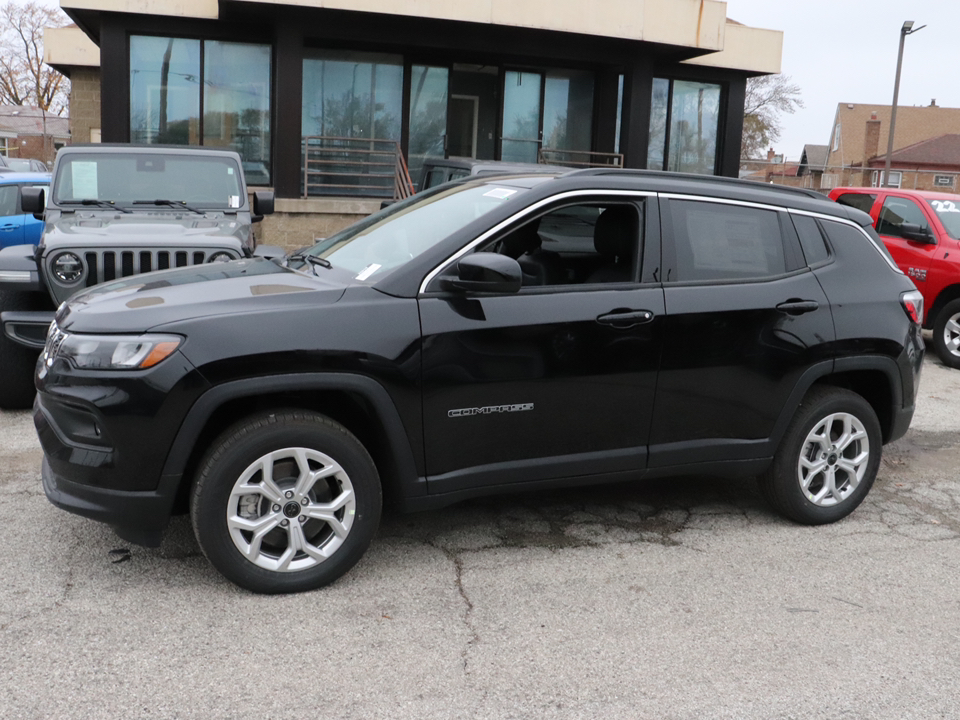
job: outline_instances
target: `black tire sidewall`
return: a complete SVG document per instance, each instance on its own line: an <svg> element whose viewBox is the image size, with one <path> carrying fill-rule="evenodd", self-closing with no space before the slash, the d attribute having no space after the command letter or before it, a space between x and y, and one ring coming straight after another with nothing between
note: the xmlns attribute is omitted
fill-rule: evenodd
<svg viewBox="0 0 960 720"><path fill-rule="evenodd" d="M868 494L875 480L882 454L882 437L879 422L873 409L861 396L841 388L817 388L808 395L782 441L771 470L763 480L767 484L764 494L778 510L791 519L804 524L815 525L836 522L853 512ZM828 415L840 412L852 414L864 425L870 447L870 456L864 478L850 496L837 505L826 507L815 505L804 494L800 486L797 468L801 451L810 431Z"/></svg>
<svg viewBox="0 0 960 720"><path fill-rule="evenodd" d="M192 494L191 517L198 542L210 562L228 579L243 588L260 593L286 593L315 589L334 581L356 564L365 552L378 527L382 504L380 483L374 463L358 440L343 427L320 415L298 411L265 414L236 425L220 436L202 462ZM250 464L267 453L286 447L307 447L325 453L339 463L349 477L355 493L356 513L352 527L343 544L332 557L311 568L296 572L274 572L256 566L241 554L230 537L226 516L229 497L237 480Z"/></svg>
<svg viewBox="0 0 960 720"><path fill-rule="evenodd" d="M952 368L960 368L960 357L951 353L944 342L943 335L947 321L951 316L960 313L960 299L956 299L946 304L937 315L933 326L932 337L934 348L938 356L943 364Z"/></svg>

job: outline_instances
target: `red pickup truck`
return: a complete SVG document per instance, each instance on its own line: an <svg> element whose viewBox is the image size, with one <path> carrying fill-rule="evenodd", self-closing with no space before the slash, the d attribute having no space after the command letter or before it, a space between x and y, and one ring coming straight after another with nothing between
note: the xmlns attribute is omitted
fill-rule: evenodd
<svg viewBox="0 0 960 720"><path fill-rule="evenodd" d="M932 328L934 348L941 360L950 367L960 368L960 195L936 192L885 188L842 187L831 190L829 199L870 213L876 230L901 270L910 277L923 296L925 311L923 327Z"/></svg>

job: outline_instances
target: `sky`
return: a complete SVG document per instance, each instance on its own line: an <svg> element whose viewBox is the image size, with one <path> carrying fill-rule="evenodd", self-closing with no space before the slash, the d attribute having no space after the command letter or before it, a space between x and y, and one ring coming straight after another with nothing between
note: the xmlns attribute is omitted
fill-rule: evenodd
<svg viewBox="0 0 960 720"><path fill-rule="evenodd" d="M929 105L933 98L940 107L960 107L960 84L955 60L960 50L960 0L727 0L727 17L750 26L784 31L782 72L800 86L805 107L794 114L781 116L781 139L774 144L775 151L785 154L787 160L799 160L804 144L828 145L838 103L892 104L900 31L904 21L913 19L915 27L928 26L906 37L898 105Z"/></svg>

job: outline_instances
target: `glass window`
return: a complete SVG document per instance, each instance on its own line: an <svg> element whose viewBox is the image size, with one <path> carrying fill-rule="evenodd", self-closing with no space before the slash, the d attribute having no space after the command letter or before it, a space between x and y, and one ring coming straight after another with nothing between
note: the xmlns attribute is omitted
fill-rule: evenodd
<svg viewBox="0 0 960 720"><path fill-rule="evenodd" d="M200 90L201 77L200 58L200 41L180 38L130 36L130 136L133 143L199 144Z"/></svg>
<svg viewBox="0 0 960 720"><path fill-rule="evenodd" d="M876 195L864 193L845 193L837 197L836 202L843 205L853 207L869 214L876 199Z"/></svg>
<svg viewBox="0 0 960 720"><path fill-rule="evenodd" d="M424 160L428 158L444 158L444 143L447 132L447 100L449 77L449 72L447 68L414 65L411 69L411 88L409 128L408 165L411 176L415 183L420 183Z"/></svg>
<svg viewBox="0 0 960 720"><path fill-rule="evenodd" d="M523 273L523 286L550 286L634 281L636 263L642 243L642 220L637 205L624 203L587 203L561 207L511 230L483 249L517 259Z"/></svg>
<svg viewBox="0 0 960 720"><path fill-rule="evenodd" d="M204 45L203 145L228 147L238 152L244 160L244 168L249 184L268 184L270 161L270 97L271 47L266 45L214 41L206 41Z"/></svg>
<svg viewBox="0 0 960 720"><path fill-rule="evenodd" d="M779 275L787 271L779 220L776 212L747 207L704 202L671 200L669 205L674 227L677 279L681 281L754 279Z"/></svg>
<svg viewBox="0 0 960 720"><path fill-rule="evenodd" d="M920 207L912 200L905 198L887 197L884 201L877 223L877 232L882 235L905 237L902 225L909 224L919 226L921 230L929 230L929 224Z"/></svg>
<svg viewBox="0 0 960 720"><path fill-rule="evenodd" d="M616 119L615 140L615 146L614 153L620 153L620 139L622 124L623 95L624 85L624 75L620 73L618 81L618 93Z"/></svg>
<svg viewBox="0 0 960 720"><path fill-rule="evenodd" d="M950 236L954 238L960 238L960 209L956 201L944 200L928 200L929 205L935 212L942 225Z"/></svg>
<svg viewBox="0 0 960 720"><path fill-rule="evenodd" d="M389 140L399 141L402 115L403 65L401 56L364 53L308 51L303 63L302 131L305 136L317 136Z"/></svg>
<svg viewBox="0 0 960 720"><path fill-rule="evenodd" d="M712 175L715 171L720 98L720 85L682 81L673 81L667 170Z"/></svg>
<svg viewBox="0 0 960 720"><path fill-rule="evenodd" d="M549 71L546 76L544 90L543 129L543 147L560 150L589 151L592 146L592 129L594 94L594 76L592 72L582 71ZM574 156L573 160L582 160L582 156Z"/></svg>
<svg viewBox="0 0 960 720"><path fill-rule="evenodd" d="M537 163L540 144L541 89L541 75L537 73L514 71L505 72L504 89L503 124L501 157L502 161Z"/></svg>
<svg viewBox="0 0 960 720"><path fill-rule="evenodd" d="M884 182L885 171L874 171L871 175L871 185L874 187L888 187L897 188L901 187L902 179L902 173L899 171L891 171L889 177L890 181L889 184Z"/></svg>
<svg viewBox="0 0 960 720"><path fill-rule="evenodd" d="M661 78L654 78L652 95L647 165L647 169L663 170L666 150L666 134L668 113L669 86L671 81Z"/></svg>
<svg viewBox="0 0 960 720"><path fill-rule="evenodd" d="M829 259L829 252L824 239L815 220L809 216L793 215L793 221L799 237L807 265L812 266L823 262Z"/></svg>
<svg viewBox="0 0 960 720"><path fill-rule="evenodd" d="M18 186L14 185L8 185L4 186L0 186L0 217L7 217L19 214L18 211Z"/></svg>

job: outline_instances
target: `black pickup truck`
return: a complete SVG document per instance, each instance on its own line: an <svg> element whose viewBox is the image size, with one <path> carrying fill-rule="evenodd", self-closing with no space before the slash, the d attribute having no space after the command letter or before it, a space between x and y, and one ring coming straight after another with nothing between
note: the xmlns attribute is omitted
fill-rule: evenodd
<svg viewBox="0 0 960 720"><path fill-rule="evenodd" d="M581 170L567 173L473 178L443 185L402 201L297 254L281 259L245 258L121 279L77 293L58 310L38 366L35 422L44 451L43 486L50 501L63 508L110 524L129 541L155 546L173 513L189 511L200 547L215 567L236 584L258 592L298 592L330 583L355 564L375 535L384 497L405 510L434 508L481 494L679 475L756 476L772 508L800 523L819 524L843 519L865 499L877 473L883 445L904 435L912 418L924 348L920 333L922 297L886 254L865 214L812 193L724 179L634 171Z"/></svg>

